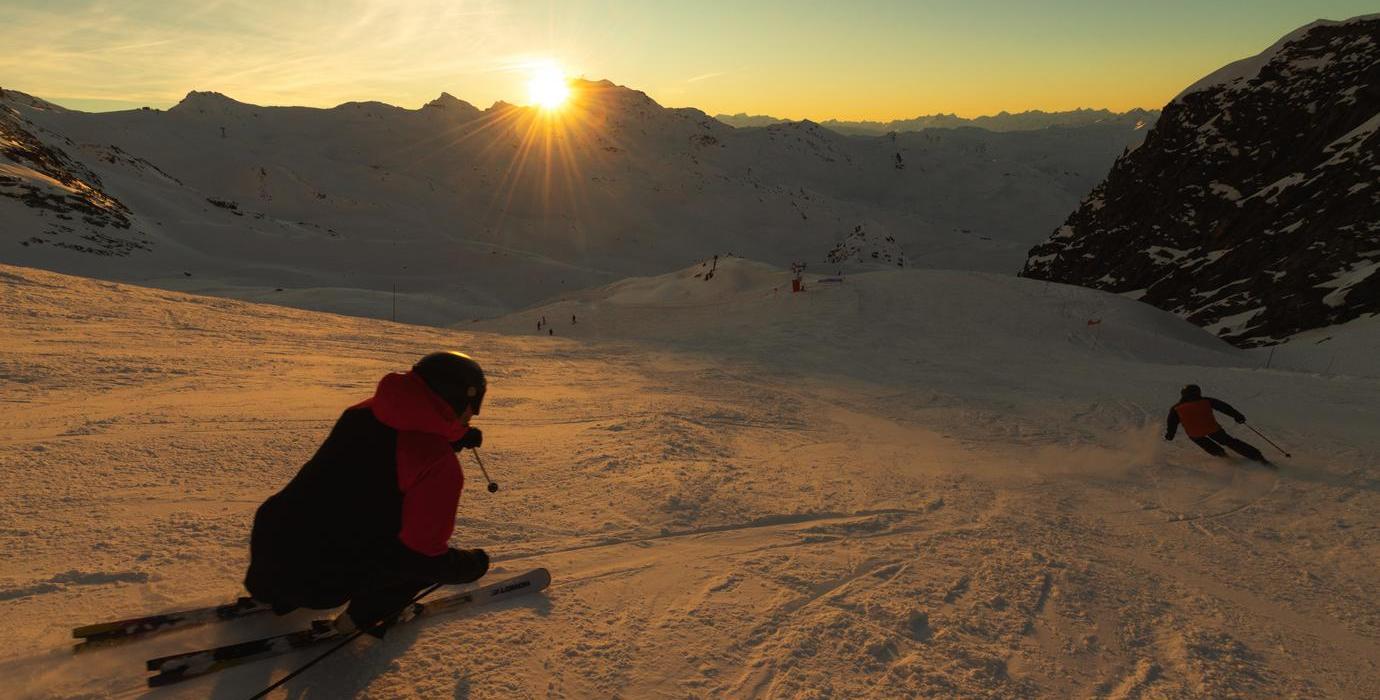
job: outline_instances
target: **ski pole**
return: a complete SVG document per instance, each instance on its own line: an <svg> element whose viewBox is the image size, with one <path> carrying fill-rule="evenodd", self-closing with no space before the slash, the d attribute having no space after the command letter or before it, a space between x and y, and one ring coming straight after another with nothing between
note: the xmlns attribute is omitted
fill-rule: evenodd
<svg viewBox="0 0 1380 700"><path fill-rule="evenodd" d="M477 448L470 448L477 462L486 481L488 482L487 489L490 493L496 493L499 489L499 485L489 477L477 450Z"/></svg>
<svg viewBox="0 0 1380 700"><path fill-rule="evenodd" d="M1291 458L1292 455L1276 444L1249 424L1246 423L1247 427L1257 434L1260 437L1273 446L1286 456Z"/></svg>
<svg viewBox="0 0 1380 700"><path fill-rule="evenodd" d="M250 700L259 700L309 668L342 648L364 633L365 629L359 628L336 645L251 697ZM419 593L410 601L396 612L394 616L400 614L409 607L415 604L423 598L438 589L443 584L437 583Z"/></svg>

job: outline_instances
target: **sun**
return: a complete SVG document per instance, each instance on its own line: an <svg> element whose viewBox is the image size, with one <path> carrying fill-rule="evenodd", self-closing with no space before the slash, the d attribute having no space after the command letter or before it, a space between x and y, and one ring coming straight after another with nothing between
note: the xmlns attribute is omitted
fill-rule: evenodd
<svg viewBox="0 0 1380 700"><path fill-rule="evenodd" d="M549 64L536 67L528 84L530 103L550 112L559 109L568 99L570 92L566 77L558 67Z"/></svg>

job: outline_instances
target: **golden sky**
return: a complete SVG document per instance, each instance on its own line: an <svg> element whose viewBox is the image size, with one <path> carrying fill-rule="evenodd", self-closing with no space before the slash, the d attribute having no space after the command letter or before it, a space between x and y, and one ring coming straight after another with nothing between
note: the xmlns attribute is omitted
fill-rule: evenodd
<svg viewBox="0 0 1380 700"><path fill-rule="evenodd" d="M1344 19L1376 10L1372 0L1217 0L1211 3L1182 0L890 0L815 3L810 0L658 2L640 1L309 0L289 3L239 0L186 3L139 0L0 0L0 23L7 45L0 53L0 87L17 89L71 107L93 111L174 105L189 90L214 90L249 103L327 107L351 100L377 100L413 109L445 91L483 108L498 100L525 104L532 67L554 62L575 76L607 80L644 91L666 107L693 106L712 114L745 112L795 119L891 120L941 112L971 117L1003 110L1158 107L1194 81L1226 63L1260 52L1288 32L1317 18Z"/></svg>

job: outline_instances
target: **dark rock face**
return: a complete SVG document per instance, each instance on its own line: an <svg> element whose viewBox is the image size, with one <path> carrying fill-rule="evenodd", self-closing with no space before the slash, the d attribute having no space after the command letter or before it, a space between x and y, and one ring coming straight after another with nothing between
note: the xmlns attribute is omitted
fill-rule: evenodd
<svg viewBox="0 0 1380 700"><path fill-rule="evenodd" d="M1031 250L1021 275L1123 293L1183 316L1241 347L1270 344L1301 331L1337 324L1380 311L1380 61L1380 14L1339 23L1319 22L1300 29L1260 56L1226 67L1168 104L1142 146L1119 157L1108 176L1048 240Z"/></svg>
<svg viewBox="0 0 1380 700"><path fill-rule="evenodd" d="M45 231L46 237L34 236L18 242L22 245L51 245L99 255L125 256L136 250L146 250L150 245L141 234L131 233L130 211L123 203L106 192L98 175L58 147L46 145L30 131L36 128L10 107L0 104L0 166L10 166L0 169L0 197L14 198L35 209L43 210L53 216ZM32 100L21 93L6 91L10 96Z"/></svg>

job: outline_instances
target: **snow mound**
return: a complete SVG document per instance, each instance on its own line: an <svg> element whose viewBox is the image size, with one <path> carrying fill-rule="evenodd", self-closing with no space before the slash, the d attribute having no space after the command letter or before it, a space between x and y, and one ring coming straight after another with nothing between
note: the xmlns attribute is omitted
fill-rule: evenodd
<svg viewBox="0 0 1380 700"><path fill-rule="evenodd" d="M804 275L802 292L792 292L791 272L739 257L718 259L716 274L704 280L705 264L664 275L630 279L573 294L504 317L466 324L464 328L526 334L533 332L537 319L576 319L575 324L562 321L538 332L594 340L637 340L723 351L765 361L787 354L799 358L799 367L831 367L840 355L858 358L855 375L880 380L907 356L945 357L947 361L968 364L1028 362L1037 357L1060 363L1074 358L1129 359L1154 363L1222 366L1246 362L1248 356L1179 317L1116 294L989 273L930 270L887 270L842 276Z"/></svg>
<svg viewBox="0 0 1380 700"><path fill-rule="evenodd" d="M678 304L723 302L743 295L768 289L779 282L779 269L765 264L738 258L722 257L706 261L696 266L664 275L628 279L603 288L608 293L603 298L607 303L625 306L665 306Z"/></svg>

